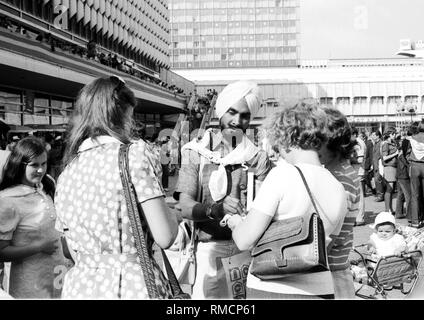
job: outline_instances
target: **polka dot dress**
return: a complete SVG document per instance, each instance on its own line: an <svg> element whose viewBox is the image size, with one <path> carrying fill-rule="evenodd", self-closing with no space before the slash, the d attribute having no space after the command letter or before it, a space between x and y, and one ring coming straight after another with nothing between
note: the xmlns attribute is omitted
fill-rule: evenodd
<svg viewBox="0 0 424 320"><path fill-rule="evenodd" d="M69 246L77 252L75 266L65 275L62 299L149 299L138 258L129 220L119 172L118 161L119 141L109 138L107 143L82 150L78 155L59 177L55 199L58 218L58 229L65 228L69 229L67 236ZM156 175L157 164L150 154L150 150L146 143L141 140L131 145L129 153L129 163L131 178L136 190L138 198L141 203L149 199L163 196L164 192Z"/></svg>

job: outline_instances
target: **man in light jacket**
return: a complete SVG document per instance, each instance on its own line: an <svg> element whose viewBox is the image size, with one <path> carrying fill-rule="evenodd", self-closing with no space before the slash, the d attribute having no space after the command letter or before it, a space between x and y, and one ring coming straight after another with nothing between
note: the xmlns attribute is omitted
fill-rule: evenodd
<svg viewBox="0 0 424 320"><path fill-rule="evenodd" d="M424 118L418 125L416 134L413 135L410 140L410 152L408 152L407 158L410 164L411 195L411 226L419 228L423 226L423 194L424 192L423 187L424 187L422 182L424 178Z"/></svg>

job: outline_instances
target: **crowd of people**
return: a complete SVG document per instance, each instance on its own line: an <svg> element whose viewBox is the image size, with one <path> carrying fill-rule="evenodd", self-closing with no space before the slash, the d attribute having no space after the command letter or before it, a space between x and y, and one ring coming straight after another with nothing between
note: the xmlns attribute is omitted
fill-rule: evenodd
<svg viewBox="0 0 424 320"><path fill-rule="evenodd" d="M412 227L421 228L422 165L424 161L424 121L412 125L407 135L398 137L395 129L387 128L383 136L375 130L366 138L350 126L345 115L336 109L324 106L311 99L301 99L296 104L284 107L263 125L265 136L278 160L271 161L268 152L250 140L245 133L262 102L262 91L255 82L239 81L227 85L218 95L214 108L220 124L219 130L207 129L201 139L194 139L181 148L181 165L173 198L179 201L182 218L191 223L195 246L196 276L189 290L193 299L354 299L355 293L349 258L353 243L353 227L363 222L365 212L363 207L368 188L375 193L378 201L385 201L385 213L377 217L374 226L377 234L370 239L370 250L381 255L405 250L395 233L394 216L409 218ZM165 202L167 183L163 178L164 167L161 155L151 142L145 141L142 126L135 128L132 116L135 104L134 94L121 78L113 76L94 80L83 87L78 96L62 150L61 167L51 176L47 162L53 146L33 135L17 141L4 165L0 188L0 252L2 295L17 298L108 299L149 299L152 285L161 299L171 298L173 293L160 262L156 259L155 250L170 248L179 237L179 218ZM302 217L318 210L323 224L328 265L324 269L288 275L282 278L262 279L253 274L249 268L252 257L250 252L272 222ZM149 264L138 256L139 235L134 233L123 183L122 163L118 160L123 148L128 148L128 169L134 192L137 196L148 253L151 259ZM392 210L392 198L397 181L404 195L405 208L398 200L399 213ZM229 260L232 270L245 270L245 279L234 286L226 268ZM169 142L167 138L156 142L161 146ZM4 262L10 263L10 270L3 267ZM251 186L256 190L252 199ZM253 177L253 186L247 182Z"/></svg>
<svg viewBox="0 0 424 320"><path fill-rule="evenodd" d="M207 89L206 95L195 95L196 101L193 101L193 105L188 105L187 109L188 115L188 121L190 122L190 126L191 130L198 129L200 126L203 118L206 113L210 110L211 106L214 96L217 96L217 93L215 89ZM192 94L191 93L188 100L188 104L190 104Z"/></svg>
<svg viewBox="0 0 424 320"><path fill-rule="evenodd" d="M402 219L406 218L411 227L419 228L423 227L423 200L421 170L423 160L421 156L424 149L423 139L424 131L424 121L411 123L405 130L397 130L393 127L387 127L382 135L379 130L363 132L359 134L357 129L353 130L357 143L352 161L356 167L361 180L361 199L374 194L376 202L384 202L386 212L390 212L397 218ZM360 212L356 221L356 225L365 225L365 210L363 201L361 201ZM396 189L397 195L396 207L393 209L393 196Z"/></svg>
<svg viewBox="0 0 424 320"><path fill-rule="evenodd" d="M107 66L136 77L139 79L159 86L174 93L179 95L186 94L182 88L180 88L174 84L171 84L145 72L141 72L134 61L107 51L99 46L94 40L88 41L85 47L83 46L68 42L55 36L50 33L46 33L34 31L30 31L28 27L23 26L16 22L4 16L0 16L0 27L23 36L27 38L50 46L50 50L54 52L58 49L62 52L64 52L79 56L81 58L95 61L103 65Z"/></svg>

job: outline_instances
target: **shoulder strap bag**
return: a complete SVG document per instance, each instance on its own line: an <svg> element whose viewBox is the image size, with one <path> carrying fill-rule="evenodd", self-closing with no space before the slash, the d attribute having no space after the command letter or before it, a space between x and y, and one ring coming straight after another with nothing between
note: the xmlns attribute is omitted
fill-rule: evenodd
<svg viewBox="0 0 424 320"><path fill-rule="evenodd" d="M289 218L284 220L272 221L251 252L252 258L250 273L263 280L267 280L287 277L294 274L319 272L329 270L327 259L324 226L319 214L316 204L302 171L296 166L303 181L315 210L315 212L306 214L300 217Z"/></svg>
<svg viewBox="0 0 424 320"><path fill-rule="evenodd" d="M129 168L128 152L130 144L122 144L119 150L119 167L121 179L123 186L123 190L128 210L128 215L135 242L136 247L149 297L151 299L160 299L164 298L164 294L162 286L166 287L167 284L162 284L159 282L164 278L161 271L153 257L151 248L148 244L149 242L146 236L149 236L150 232L144 213L138 201L134 186L132 183ZM164 251L161 249L162 254L172 293L171 299L190 299L190 296L182 291L177 279ZM142 227L144 222L145 228ZM158 278L158 271L160 272Z"/></svg>

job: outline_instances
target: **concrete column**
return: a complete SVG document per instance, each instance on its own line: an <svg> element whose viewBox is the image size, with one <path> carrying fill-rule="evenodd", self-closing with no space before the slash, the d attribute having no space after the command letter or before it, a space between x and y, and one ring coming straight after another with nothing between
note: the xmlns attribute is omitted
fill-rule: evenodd
<svg viewBox="0 0 424 320"><path fill-rule="evenodd" d="M370 115L371 115L371 99L369 98L372 98L368 96L366 97L367 101L366 104L368 109L367 112L368 110L367 114Z"/></svg>

